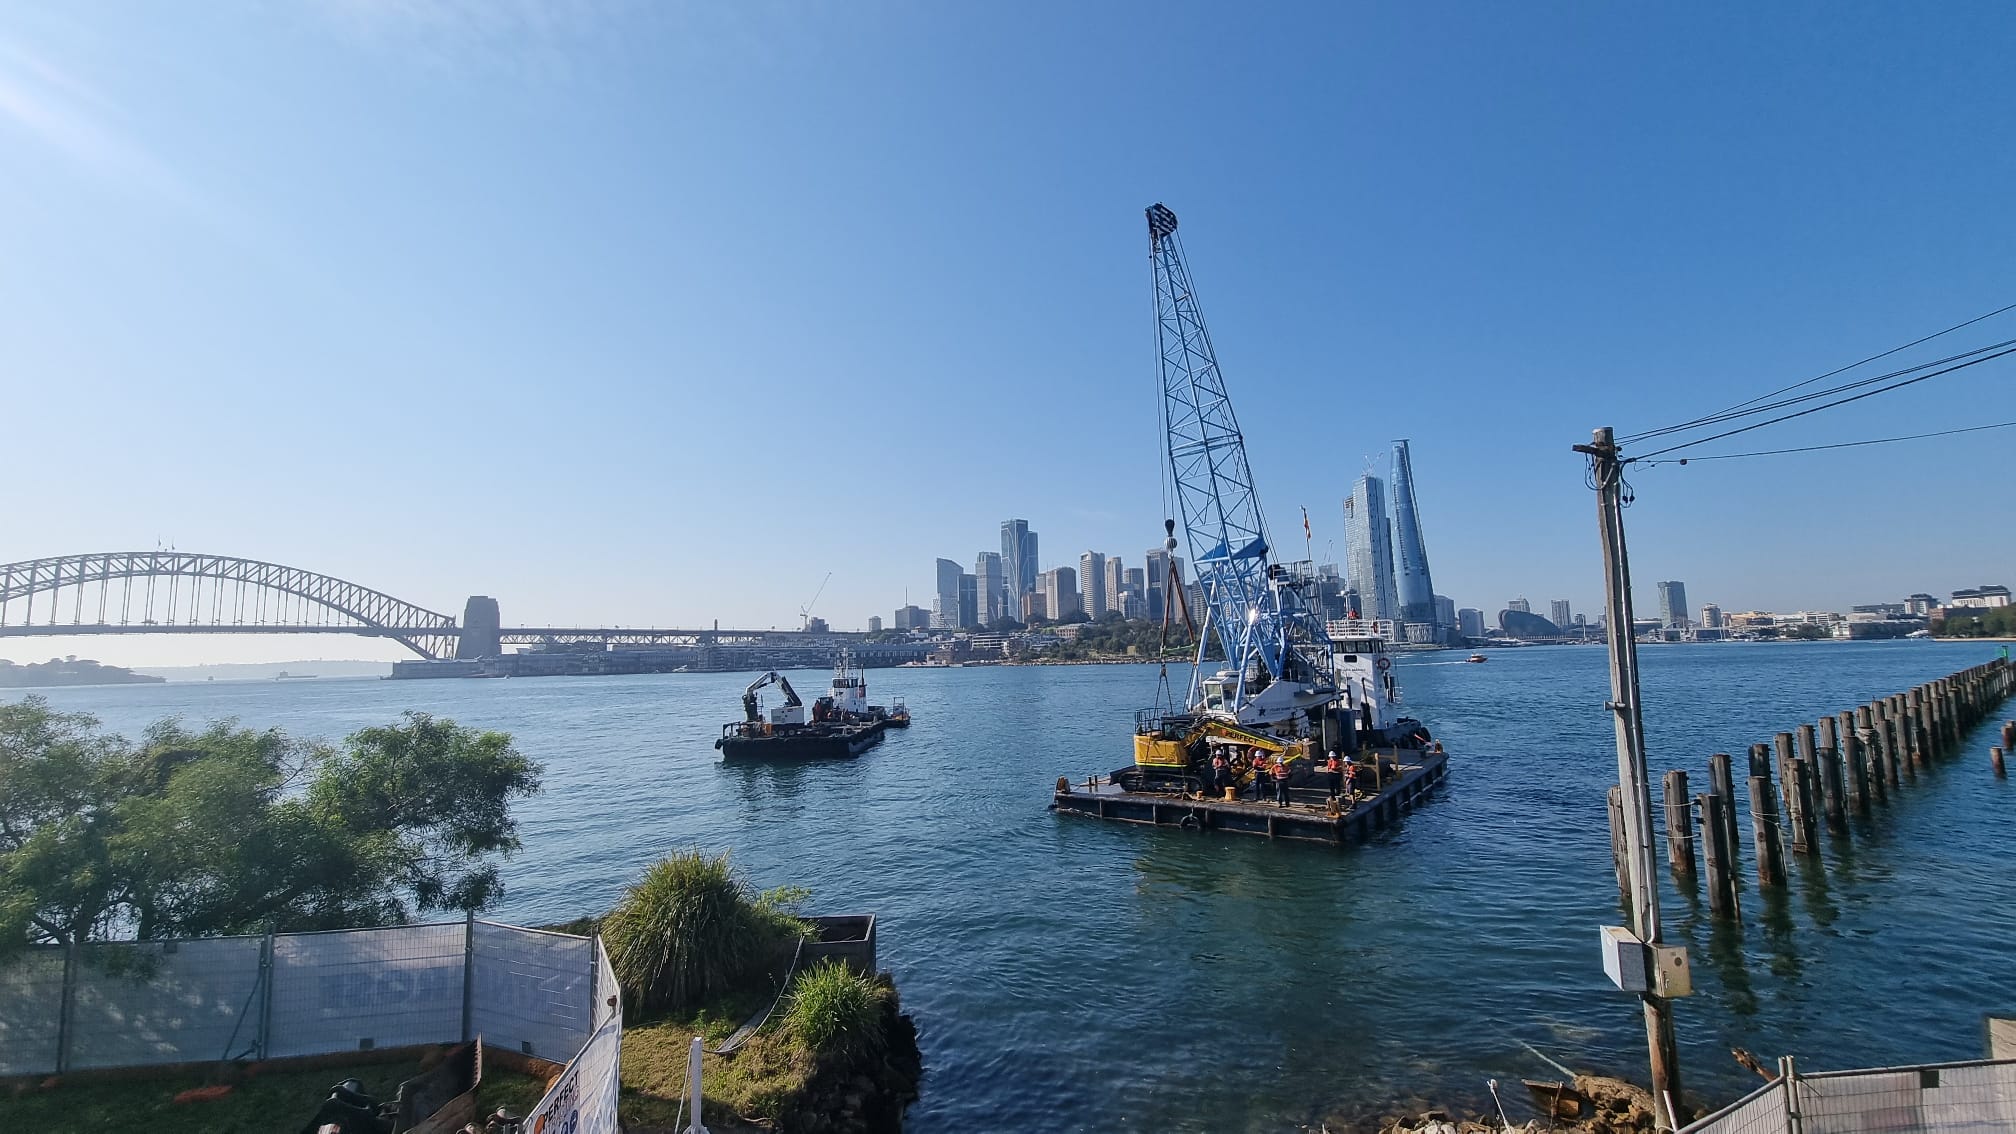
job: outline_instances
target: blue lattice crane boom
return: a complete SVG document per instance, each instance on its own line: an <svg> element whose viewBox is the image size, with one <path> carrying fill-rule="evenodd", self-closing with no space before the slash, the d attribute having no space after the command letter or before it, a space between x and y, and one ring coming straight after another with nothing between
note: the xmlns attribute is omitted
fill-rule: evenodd
<svg viewBox="0 0 2016 1134"><path fill-rule="evenodd" d="M1173 211L1158 203L1147 209L1156 300L1158 348L1168 465L1179 514L1209 610L1192 683L1192 704L1198 703L1204 649L1213 628L1239 683L1228 710L1241 713L1259 691L1253 679L1263 674L1261 687L1288 680L1304 686L1303 705L1333 693L1329 642L1321 619L1308 609L1298 585L1272 563L1269 539L1241 433L1188 272Z"/></svg>

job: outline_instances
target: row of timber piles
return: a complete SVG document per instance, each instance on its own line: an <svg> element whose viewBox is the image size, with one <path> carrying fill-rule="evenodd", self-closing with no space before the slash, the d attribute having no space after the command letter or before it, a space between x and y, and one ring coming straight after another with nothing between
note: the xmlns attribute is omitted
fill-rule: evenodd
<svg viewBox="0 0 2016 1134"><path fill-rule="evenodd" d="M1710 908L1716 914L1740 918L1738 891L1741 852L1739 805L1748 808L1751 853L1761 888L1783 886L1787 883L1786 854L1818 855L1822 833L1842 841L1850 838L1850 816L1873 819L1937 763L1959 755L1965 739L2016 690L2016 668L2001 658L1894 695L1776 734L1772 743L1753 744L1748 751L1746 792L1740 797L1730 754L1710 756L1708 791L1690 797L1687 772L1670 770L1663 779L1669 862L1675 874L1691 877L1697 874L1695 843L1700 844ZM1620 891L1629 900L1620 792L1613 786L1610 799L1612 838ZM2003 775L2005 755L2016 741L2016 722L2007 722L1990 757L1995 775Z"/></svg>

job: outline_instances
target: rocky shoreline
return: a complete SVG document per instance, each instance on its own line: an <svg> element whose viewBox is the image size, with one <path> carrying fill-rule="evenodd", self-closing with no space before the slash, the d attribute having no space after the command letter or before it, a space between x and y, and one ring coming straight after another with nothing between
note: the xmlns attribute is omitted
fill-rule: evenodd
<svg viewBox="0 0 2016 1134"><path fill-rule="evenodd" d="M1648 1134L1656 1128L1652 1097L1647 1090L1617 1078L1583 1074L1564 1084L1543 1104L1515 1081L1510 1094L1500 1088L1507 1118L1494 1113L1444 1108L1427 1109L1412 1115L1387 1114L1371 1119L1327 1119L1316 1128L1317 1134L1505 1134L1507 1130L1521 1134ZM1540 1111L1539 1115L1518 1122L1509 1116ZM1553 1115L1544 1113L1551 1104Z"/></svg>

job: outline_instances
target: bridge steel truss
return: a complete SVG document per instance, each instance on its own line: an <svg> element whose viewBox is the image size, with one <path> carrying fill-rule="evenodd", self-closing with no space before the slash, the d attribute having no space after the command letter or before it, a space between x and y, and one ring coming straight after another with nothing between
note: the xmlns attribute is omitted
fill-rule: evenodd
<svg viewBox="0 0 2016 1134"><path fill-rule="evenodd" d="M451 657L460 631L454 618L351 582L299 568L236 557L156 550L50 557L0 565L0 637L114 633L343 633L391 639L427 659Z"/></svg>

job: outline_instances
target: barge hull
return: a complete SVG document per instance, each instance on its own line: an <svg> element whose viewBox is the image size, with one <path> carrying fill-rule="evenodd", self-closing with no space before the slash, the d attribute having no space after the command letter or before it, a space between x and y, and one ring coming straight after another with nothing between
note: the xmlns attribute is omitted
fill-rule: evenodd
<svg viewBox="0 0 2016 1134"><path fill-rule="evenodd" d="M880 721L843 731L816 735L775 735L764 737L725 737L719 744L724 763L789 762L851 758L880 743L886 723Z"/></svg>
<svg viewBox="0 0 2016 1134"><path fill-rule="evenodd" d="M1326 811L1327 792L1305 788L1292 789L1293 806L1284 808L1270 801L1191 799L1171 794L1127 791L1108 781L1095 781L1089 788L1079 784L1055 793L1052 809L1061 815L1072 815L1148 825L1254 834L1272 838L1320 842L1340 846L1362 843L1412 809L1441 783L1446 769L1447 753L1405 752L1414 762L1401 762L1399 776L1373 794L1359 799L1348 812L1332 818Z"/></svg>

